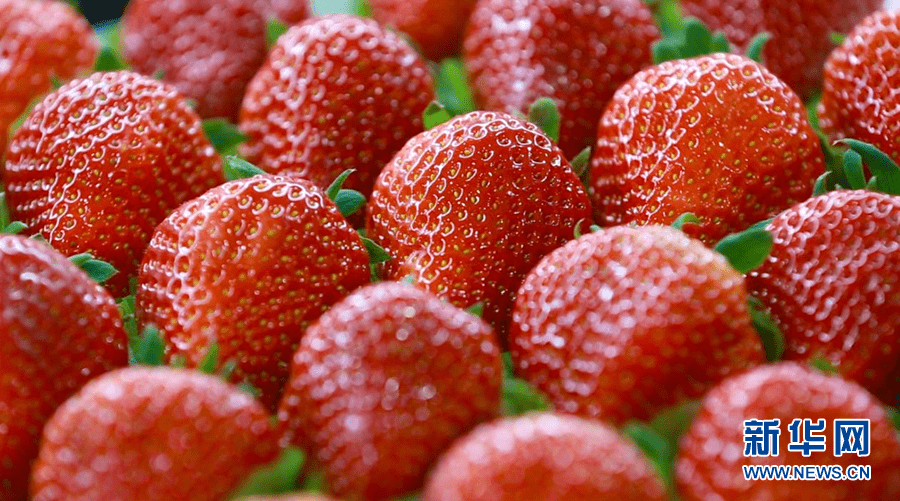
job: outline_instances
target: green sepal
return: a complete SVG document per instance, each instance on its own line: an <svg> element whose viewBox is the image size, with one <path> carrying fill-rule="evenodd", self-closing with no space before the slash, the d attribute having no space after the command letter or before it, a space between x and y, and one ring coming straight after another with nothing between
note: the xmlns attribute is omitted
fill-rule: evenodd
<svg viewBox="0 0 900 501"><path fill-rule="evenodd" d="M223 161L223 168L226 179L230 181L250 178L257 175L266 174L266 172L247 161L234 155L230 155L225 157Z"/></svg>
<svg viewBox="0 0 900 501"><path fill-rule="evenodd" d="M846 178L848 183L848 187L855 190L862 189L866 186L865 176L863 167L862 158L858 153L852 150L845 151L842 161L842 164Z"/></svg>
<svg viewBox="0 0 900 501"><path fill-rule="evenodd" d="M129 68L123 57L124 52L121 43L120 23L116 21L99 25L96 30L101 46L93 68L94 72L116 71Z"/></svg>
<svg viewBox="0 0 900 501"><path fill-rule="evenodd" d="M759 335L766 353L767 359L770 362L779 361L782 357L786 347L784 334L766 310L764 306L757 298L750 296L748 299L748 309L751 319L753 325Z"/></svg>
<svg viewBox="0 0 900 501"><path fill-rule="evenodd" d="M846 39L847 35L839 32L831 31L829 34L829 38L831 42L835 45L842 45Z"/></svg>
<svg viewBox="0 0 900 501"><path fill-rule="evenodd" d="M824 356L819 355L810 359L809 364L811 367L820 372L827 375L839 375L840 373L839 368L834 364L825 358Z"/></svg>
<svg viewBox="0 0 900 501"><path fill-rule="evenodd" d="M388 261L392 259L392 257L387 251L372 240L366 237L361 237L363 243L370 256L370 264L380 264Z"/></svg>
<svg viewBox="0 0 900 501"><path fill-rule="evenodd" d="M327 492L327 483L324 471L320 469L315 469L306 473L301 480L301 489L299 490L310 492Z"/></svg>
<svg viewBox="0 0 900 501"><path fill-rule="evenodd" d="M598 225L594 224L589 227L589 228L591 232L595 232L600 231L603 229Z"/></svg>
<svg viewBox="0 0 900 501"><path fill-rule="evenodd" d="M4 227L0 228L0 233L14 235L19 234L26 229L27 229L27 225L19 221L15 221L10 223Z"/></svg>
<svg viewBox="0 0 900 501"><path fill-rule="evenodd" d="M183 369L187 367L187 359L185 355L180 353L173 355L169 364L170 367L178 369Z"/></svg>
<svg viewBox="0 0 900 501"><path fill-rule="evenodd" d="M726 236L715 246L715 250L724 256L732 266L741 273L745 274L759 266L765 261L771 251L774 242L772 233L763 228L753 228L742 232Z"/></svg>
<svg viewBox="0 0 900 501"><path fill-rule="evenodd" d="M683 31L684 20L679 9L679 4L678 0L644 0L644 3L650 8L653 13L656 23L664 37L669 37L676 36Z"/></svg>
<svg viewBox="0 0 900 501"><path fill-rule="evenodd" d="M140 338L135 313L135 294L130 294L119 301L117 305L123 322L123 327L128 338L129 347L135 346L140 342Z"/></svg>
<svg viewBox="0 0 900 501"><path fill-rule="evenodd" d="M112 48L104 46L101 49L95 62L93 69L94 72L109 72L127 69L127 66L124 62L115 52Z"/></svg>
<svg viewBox="0 0 900 501"><path fill-rule="evenodd" d="M219 377L227 381L230 381L237 366L237 361L234 359L228 359L223 363L221 368L219 369L217 373Z"/></svg>
<svg viewBox="0 0 900 501"><path fill-rule="evenodd" d="M900 411L898 408L890 407L885 407L889 418L895 429L900 430Z"/></svg>
<svg viewBox="0 0 900 501"><path fill-rule="evenodd" d="M65 81L54 74L50 74L50 80L51 86L53 90L57 90L63 86L65 82Z"/></svg>
<svg viewBox="0 0 900 501"><path fill-rule="evenodd" d="M288 446L275 461L258 469L231 495L223 499L242 499L247 497L283 494L296 491L298 480L306 463L306 455L303 450L293 446Z"/></svg>
<svg viewBox="0 0 900 501"><path fill-rule="evenodd" d="M817 178L814 185L813 192L812 196L818 196L823 194L828 191L828 185L832 172L830 171L826 171Z"/></svg>
<svg viewBox="0 0 900 501"><path fill-rule="evenodd" d="M573 170L585 188L589 188L591 167L590 163L592 150L590 147L585 148L572 159L571 166Z"/></svg>
<svg viewBox="0 0 900 501"><path fill-rule="evenodd" d="M467 312L479 318L483 318L484 310L484 302L477 302L466 309Z"/></svg>
<svg viewBox="0 0 900 501"><path fill-rule="evenodd" d="M858 154L869 169L872 175L878 178L877 184L880 190L886 193L894 195L900 195L900 167L886 154L874 146L870 144L854 139L842 139L835 143L847 146L852 151Z"/></svg>
<svg viewBox="0 0 900 501"><path fill-rule="evenodd" d="M95 259L90 253L83 253L68 258L72 262L86 273L97 283L102 284L118 272L115 267L106 262Z"/></svg>
<svg viewBox="0 0 900 501"><path fill-rule="evenodd" d="M503 380L502 397L502 411L504 415L513 416L535 411L543 411L550 410L551 406L545 396L535 389L525 381L514 376L507 375Z"/></svg>
<svg viewBox="0 0 900 501"><path fill-rule="evenodd" d="M428 106L423 113L423 125L425 130L429 130L452 119L450 112L438 101L432 101Z"/></svg>
<svg viewBox="0 0 900 501"><path fill-rule="evenodd" d="M766 44L772 39L772 34L765 32L758 34L751 40L746 53L747 57L759 63L762 63L762 54Z"/></svg>
<svg viewBox="0 0 900 501"><path fill-rule="evenodd" d="M468 84L466 74L462 60L458 58L447 58L438 63L432 64L432 72L434 76L436 94L439 102L441 102L453 116L465 114L475 110L474 98Z"/></svg>
<svg viewBox="0 0 900 501"><path fill-rule="evenodd" d="M766 229L768 225L774 221L774 218L768 218L770 219L763 220L758 222L747 228L749 230Z"/></svg>
<svg viewBox="0 0 900 501"><path fill-rule="evenodd" d="M326 195L330 200L334 201L341 190L343 185L351 174L355 172L355 169L347 169L340 174L329 186L325 191Z"/></svg>
<svg viewBox="0 0 900 501"><path fill-rule="evenodd" d="M366 198L359 192L355 190L345 189L341 189L337 194L334 201L339 210L340 213L346 218L357 212L366 203Z"/></svg>
<svg viewBox="0 0 900 501"><path fill-rule="evenodd" d="M355 0L355 4L353 12L357 16L365 18L371 18L372 16L371 8L366 0Z"/></svg>
<svg viewBox="0 0 900 501"><path fill-rule="evenodd" d="M219 364L219 347L218 343L214 342L209 345L209 346L205 355L198 367L201 372L208 374L214 374Z"/></svg>
<svg viewBox="0 0 900 501"><path fill-rule="evenodd" d="M725 35L717 32L713 34L703 22L695 18L687 18L682 21L680 30L668 34L662 39L654 43L651 47L654 63L659 64L666 61L689 58L719 52L730 52L731 48Z"/></svg>
<svg viewBox="0 0 900 501"><path fill-rule="evenodd" d="M160 366L164 365L165 344L157 327L152 324L148 324L144 329L143 333L138 339L136 344L130 346L130 365Z"/></svg>
<svg viewBox="0 0 900 501"><path fill-rule="evenodd" d="M256 387L252 384L247 381L243 381L237 384L238 389L246 393L254 398L258 398L262 393L260 389Z"/></svg>
<svg viewBox="0 0 900 501"><path fill-rule="evenodd" d="M266 37L267 47L270 48L274 46L280 36L287 32L290 27L289 25L280 19L273 17L267 21L266 28Z"/></svg>
<svg viewBox="0 0 900 501"><path fill-rule="evenodd" d="M416 279L415 275L411 274L408 274L399 280L400 283L403 283L409 285L415 285L416 283Z"/></svg>
<svg viewBox="0 0 900 501"><path fill-rule="evenodd" d="M561 117L557 103L551 98L547 97L543 97L538 99L529 107L528 120L539 127L553 142L558 142L561 122Z"/></svg>
<svg viewBox="0 0 900 501"><path fill-rule="evenodd" d="M237 147L247 140L247 136L240 132L237 126L225 119L221 118L213 118L202 121L202 130L217 151L223 155L234 155L237 151Z"/></svg>
<svg viewBox="0 0 900 501"><path fill-rule="evenodd" d="M623 434L628 437L640 448L656 468L664 484L670 493L674 493L674 465L680 439L689 428L699 410L701 404L700 400L688 400L661 412L650 422L631 421L622 428Z"/></svg>
<svg viewBox="0 0 900 501"><path fill-rule="evenodd" d="M684 224L692 224L699 223L700 219L695 215L691 213L684 213L677 218L671 225L674 228L682 232Z"/></svg>

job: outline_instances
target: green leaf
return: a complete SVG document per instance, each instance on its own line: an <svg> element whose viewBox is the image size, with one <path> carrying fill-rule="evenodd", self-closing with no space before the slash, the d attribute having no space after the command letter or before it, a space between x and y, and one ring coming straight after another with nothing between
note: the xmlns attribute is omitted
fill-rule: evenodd
<svg viewBox="0 0 900 501"><path fill-rule="evenodd" d="M372 13L368 3L366 0L355 0L355 7L353 13L359 17L370 18L372 17Z"/></svg>
<svg viewBox="0 0 900 501"><path fill-rule="evenodd" d="M237 385L240 390L257 399L261 394L261 390L249 382L247 381L243 381Z"/></svg>
<svg viewBox="0 0 900 501"><path fill-rule="evenodd" d="M105 72L122 70L127 68L127 66L115 53L110 47L103 47L99 53L93 68L93 72Z"/></svg>
<svg viewBox="0 0 900 501"><path fill-rule="evenodd" d="M0 229L0 233L5 234L14 235L19 234L26 229L27 229L27 225L19 221L14 221L5 226Z"/></svg>
<svg viewBox="0 0 900 501"><path fill-rule="evenodd" d="M653 64L660 64L664 62L676 60L680 58L678 47L674 44L664 40L663 40L652 43L651 47Z"/></svg>
<svg viewBox="0 0 900 501"><path fill-rule="evenodd" d="M777 361L781 359L785 350L785 340L784 335L771 316L767 313L763 304L756 298L751 295L748 299L748 308L751 318L752 323L761 339L769 362Z"/></svg>
<svg viewBox="0 0 900 501"><path fill-rule="evenodd" d="M710 44L710 53L726 53L731 51L730 44L726 36L723 32L715 32L712 36Z"/></svg>
<svg viewBox="0 0 900 501"><path fill-rule="evenodd" d="M586 188L589 186L590 180L590 163L592 150L590 146L584 149L572 160L571 165L573 170L579 179Z"/></svg>
<svg viewBox="0 0 900 501"><path fill-rule="evenodd" d="M813 196L818 196L823 194L828 191L828 185L829 177L833 174L829 171L827 171L818 177L814 185Z"/></svg>
<svg viewBox="0 0 900 501"><path fill-rule="evenodd" d="M279 458L272 463L259 469L250 476L241 487L225 499L238 499L253 496L276 495L295 491L303 467L306 462L306 455L301 449L291 446L283 451Z"/></svg>
<svg viewBox="0 0 900 501"><path fill-rule="evenodd" d="M687 18L684 23L684 37L685 43L682 47L681 56L685 58L707 54L711 52L712 43L712 35L708 27L698 19L694 18Z"/></svg>
<svg viewBox="0 0 900 501"><path fill-rule="evenodd" d="M392 259L392 256L387 251L372 240L365 237L361 237L363 243L370 256L370 264L380 264L388 261Z"/></svg>
<svg viewBox="0 0 900 501"><path fill-rule="evenodd" d="M278 38L282 35L289 29L289 25L280 19L276 18L272 18L267 21L266 28L266 33L267 47L271 48L277 42Z"/></svg>
<svg viewBox="0 0 900 501"><path fill-rule="evenodd" d="M767 43L773 36L769 33L765 32L757 35L751 40L746 53L747 57L759 63L762 63L762 53Z"/></svg>
<svg viewBox="0 0 900 501"><path fill-rule="evenodd" d="M11 218L8 207L7 202L7 198L4 185L0 184L0 228L4 228L8 226L11 222Z"/></svg>
<svg viewBox="0 0 900 501"><path fill-rule="evenodd" d="M230 359L223 363L221 368L218 372L219 377L227 381L231 380L233 374L237 367L237 361L234 359Z"/></svg>
<svg viewBox="0 0 900 501"><path fill-rule="evenodd" d="M700 219L695 215L691 213L685 213L680 216L673 222L671 226L679 231L683 230L684 224L691 223L699 223Z"/></svg>
<svg viewBox="0 0 900 501"><path fill-rule="evenodd" d="M223 168L226 179L230 181L242 179L250 178L256 175L265 174L267 173L250 163L236 156L230 155L232 156L226 156L223 161Z"/></svg>
<svg viewBox="0 0 900 501"><path fill-rule="evenodd" d="M650 0L645 2L651 9L657 24L662 34L666 37L677 36L682 33L684 21L679 9L679 4L678 0Z"/></svg>
<svg viewBox="0 0 900 501"><path fill-rule="evenodd" d="M622 434L631 439L652 463L656 468L660 476L667 484L671 484L672 474L672 465L676 452L676 444L671 443L668 439L658 432L649 424L641 422L629 422L622 429Z"/></svg>
<svg viewBox="0 0 900 501"><path fill-rule="evenodd" d="M423 113L423 122L425 130L429 130L448 121L452 118L449 111L438 101L432 101Z"/></svg>
<svg viewBox="0 0 900 501"><path fill-rule="evenodd" d="M832 31L829 34L830 41L835 45L842 45L846 39L846 34L841 33Z"/></svg>
<svg viewBox="0 0 900 501"><path fill-rule="evenodd" d="M346 218L355 213L365 204L366 198L358 191L347 189L341 189L337 194L334 201L342 215Z"/></svg>
<svg viewBox="0 0 900 501"><path fill-rule="evenodd" d="M546 398L540 393L523 380L513 376L507 376L503 382L502 410L504 415L518 415L534 411L542 411L549 410L550 406Z"/></svg>
<svg viewBox="0 0 900 501"><path fill-rule="evenodd" d="M463 62L458 58L446 58L438 64L432 65L435 83L435 89L438 99L453 116L465 114L475 110L476 108L471 90L468 84Z"/></svg>
<svg viewBox="0 0 900 501"><path fill-rule="evenodd" d="M123 326L126 332L129 342L129 347L134 347L140 342L140 338L137 325L135 313L135 294L130 295L125 297L117 304L123 321Z"/></svg>
<svg viewBox="0 0 900 501"><path fill-rule="evenodd" d="M890 407L886 407L889 419L891 420L895 429L900 430L900 411L896 408Z"/></svg>
<svg viewBox="0 0 900 501"><path fill-rule="evenodd" d="M316 470L310 471L303 477L301 484L301 491L320 492L325 492L327 489L327 482L323 471L317 468Z"/></svg>
<svg viewBox="0 0 900 501"><path fill-rule="evenodd" d="M854 139L844 139L836 142L845 145L849 147L851 151L858 153L869 169L873 176L877 176L878 180L878 186L886 193L896 195L900 195L900 167L887 155L874 146L870 144Z"/></svg>
<svg viewBox="0 0 900 501"><path fill-rule="evenodd" d="M237 126L222 118L205 119L202 123L202 128L204 133L218 152L223 155L234 155L237 151L237 147L248 139L237 127Z"/></svg>
<svg viewBox="0 0 900 501"><path fill-rule="evenodd" d="M766 229L765 228L775 219L773 218L768 218L770 219L763 220L756 223L748 228L748 230Z"/></svg>
<svg viewBox="0 0 900 501"><path fill-rule="evenodd" d="M97 283L102 284L118 272L115 267L106 262L95 259L90 253L84 253L73 256L68 259L90 276Z"/></svg>
<svg viewBox="0 0 900 501"><path fill-rule="evenodd" d="M814 356L810 361L810 366L822 373L829 375L838 375L840 372L838 367L823 356Z"/></svg>
<svg viewBox="0 0 900 501"><path fill-rule="evenodd" d="M477 302L465 310L471 314L480 318L483 318L484 308L484 302Z"/></svg>
<svg viewBox="0 0 900 501"><path fill-rule="evenodd" d="M121 41L121 36L120 23L117 21L100 24L95 28L100 42L100 51L94 65L94 71L115 71L127 69L128 65L125 61L124 52Z"/></svg>
<svg viewBox="0 0 900 501"><path fill-rule="evenodd" d="M536 125L548 135L553 142L558 142L560 129L561 119L560 113L557 104L552 98L546 97L542 97L537 100L531 105L528 115L528 120Z"/></svg>
<svg viewBox="0 0 900 501"><path fill-rule="evenodd" d="M131 365L161 366L164 364L165 344L160 335L158 328L155 325L151 324L146 326L142 335L138 340L137 344L131 346Z"/></svg>
<svg viewBox="0 0 900 501"><path fill-rule="evenodd" d="M207 374L214 374L219 364L219 347L218 343L214 342L209 346L206 354L198 367L200 371Z"/></svg>
<svg viewBox="0 0 900 501"><path fill-rule="evenodd" d="M847 177L848 185L850 188L855 190L864 188L866 184L865 176L863 167L862 158L858 153L852 150L847 150L844 155L842 162L845 175Z"/></svg>
<svg viewBox="0 0 900 501"><path fill-rule="evenodd" d="M325 191L327 197L333 201L337 198L338 194L341 190L344 183L351 174L355 172L355 169L347 169L338 176Z"/></svg>
<svg viewBox="0 0 900 501"><path fill-rule="evenodd" d="M51 86L53 90L57 90L58 89L64 85L65 81L61 79L57 76L55 74L51 74L50 76Z"/></svg>
<svg viewBox="0 0 900 501"><path fill-rule="evenodd" d="M715 250L724 255L731 265L741 273L745 274L759 266L765 261L771 251L773 244L773 236L768 230L756 228L739 233L726 236L715 246Z"/></svg>

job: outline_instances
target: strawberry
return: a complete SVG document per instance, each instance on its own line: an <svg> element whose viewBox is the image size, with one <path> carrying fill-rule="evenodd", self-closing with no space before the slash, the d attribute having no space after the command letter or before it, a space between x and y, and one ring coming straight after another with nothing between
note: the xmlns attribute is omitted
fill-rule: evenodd
<svg viewBox="0 0 900 501"><path fill-rule="evenodd" d="M131 0L122 19L122 41L126 57L135 71L148 75L161 72L163 80L172 84L185 96L196 101L198 114L202 117L224 117L232 120L236 119L246 86L266 58L266 22L252 3L245 0Z"/></svg>
<svg viewBox="0 0 900 501"><path fill-rule="evenodd" d="M406 33L416 43L427 58L436 61L456 55L459 51L465 27L477 0L367 0L373 18L380 23Z"/></svg>
<svg viewBox="0 0 900 501"><path fill-rule="evenodd" d="M701 222L685 226L685 232L709 244L748 227L808 197L817 176L824 172L824 160L816 134L808 122L804 105L792 90L758 63L739 55L715 54L691 59L670 61L640 72L618 90L601 118L592 164L592 196L596 220L606 225L629 223L646 224L650 223L669 224L681 214L691 212L699 217Z"/></svg>
<svg viewBox="0 0 900 501"><path fill-rule="evenodd" d="M559 411L600 418L619 424L631 419L647 419L666 408L690 398L698 397L726 376L765 361L763 347L752 326L747 307L748 298L743 278L721 255L671 227L649 226L640 228L614 227L585 235L550 253L526 277L517 294L510 337L510 349L518 375L546 394Z"/></svg>
<svg viewBox="0 0 900 501"><path fill-rule="evenodd" d="M527 113L530 105L541 97L553 97L561 111L560 147L570 159L595 142L598 120L614 91L638 71L651 63L650 45L659 35L650 11L641 0L589 0L581 3L564 0L482 0L477 5L467 29L464 48L467 73L477 102L487 108L513 113Z"/></svg>
<svg viewBox="0 0 900 501"><path fill-rule="evenodd" d="M236 360L235 376L260 388L262 401L274 411L289 373L289 362L308 324L352 290L370 281L369 257L358 234L352 229L325 194L306 180L262 175L229 182L178 208L157 228L141 266L136 297L136 311L140 324L155 324L169 343L168 359L183 355L191 367L201 365L213 343L217 344L221 361Z"/></svg>
<svg viewBox="0 0 900 501"><path fill-rule="evenodd" d="M822 130L833 140L849 137L865 141L878 147L896 161L900 161L900 147L895 139L900 131L894 118L900 105L900 98L894 92L900 84L900 78L893 69L900 61L900 13L883 11L873 14L860 23L837 49L830 56L825 66L825 79L821 102L818 108Z"/></svg>
<svg viewBox="0 0 900 501"><path fill-rule="evenodd" d="M3 62L0 66L0 160L6 148L8 129L25 110L33 99L50 90L53 79L69 79L91 68L99 52L99 44L92 28L78 12L64 2L45 0L0 0L0 52Z"/></svg>
<svg viewBox="0 0 900 501"><path fill-rule="evenodd" d="M825 60L834 47L831 37L832 32L846 33L868 14L881 7L883 0L862 0L840 1L808 0L785 2L766 0L681 0L681 7L686 15L697 17L715 30L724 32L728 39L742 52L746 50L755 36L765 32L772 36L763 51L763 61L768 69L782 80L805 100L811 97L821 87Z"/></svg>
<svg viewBox="0 0 900 501"><path fill-rule="evenodd" d="M310 4L310 0L260 0L263 17L266 21L277 19L289 25L297 24L309 18L312 14L312 9Z"/></svg>
<svg viewBox="0 0 900 501"><path fill-rule="evenodd" d="M785 501L799 500L868 501L900 499L900 440L884 409L875 398L855 383L819 372L790 361L761 367L722 382L704 397L699 413L681 440L675 470L680 500L735 499ZM741 465L839 465L845 468L850 465L871 465L871 480L850 482L828 481L749 481L744 479ZM835 458L834 419L866 419L870 421L870 455L846 454ZM745 421L779 419L778 453L770 457L746 457ZM787 449L792 437L789 428L794 419L811 419L813 425L823 418L826 426L820 435L826 438L827 451L811 451L807 458L802 452Z"/></svg>
<svg viewBox="0 0 900 501"><path fill-rule="evenodd" d="M90 379L102 373L127 364L126 336L118 309L109 294L74 264L45 244L18 236L0 234L0 359L2 363L0 370L0 499L7 501L26 500L31 463L37 456L41 430L56 408Z"/></svg>
<svg viewBox="0 0 900 501"><path fill-rule="evenodd" d="M158 367L130 367L108 373L92 381L60 407L45 427L39 456L34 468L31 489L34 501L115 499L142 500L182 499L219 501L237 487L257 468L277 457L277 441L264 408L248 394L226 383L219 377L189 370Z"/></svg>
<svg viewBox="0 0 900 501"><path fill-rule="evenodd" d="M377 181L369 206L368 235L393 256L385 268L385 277L399 279L411 274L419 285L460 307L468 307L478 302L484 303L484 317L503 335L507 328L514 294L525 274L548 252L572 238L575 227L590 220L590 205L580 181L559 149L536 126L503 113L473 112L440 125L412 139L385 168Z"/></svg>
<svg viewBox="0 0 900 501"><path fill-rule="evenodd" d="M41 235L65 255L87 252L113 265L120 272L108 283L114 295L124 295L155 227L177 206L224 181L220 159L202 132L199 119L172 86L130 72L94 73L89 78L73 81L47 96L34 110L12 139L7 156L5 180L12 217L28 225L31 232Z"/></svg>
<svg viewBox="0 0 900 501"><path fill-rule="evenodd" d="M808 200L778 215L767 227L774 235L774 245L768 261L747 276L748 288L766 307L785 336L786 345L785 359L809 360L821 357L838 368L842 373L888 401L897 401L899 385L888 383L891 376L900 372L900 197L861 190L832 192Z"/></svg>
<svg viewBox="0 0 900 501"><path fill-rule="evenodd" d="M343 171L352 167L357 171L346 186L368 195L379 172L409 138L422 131L422 113L434 98L433 83L423 60L396 34L386 30L372 20L343 15L312 19L293 27L280 37L263 66L250 83L241 110L239 127L249 138L242 148L243 156L267 172L297 174L325 188Z"/></svg>
<svg viewBox="0 0 900 501"><path fill-rule="evenodd" d="M386 500L419 488L430 465L453 440L484 420L494 417L499 412L502 371L499 349L492 329L482 320L408 284L384 282L362 288L337 304L308 329L293 359L291 378L277 414L299 445L309 445L311 457L323 466L328 485L335 494L343 498L371 501Z"/></svg>
<svg viewBox="0 0 900 501"><path fill-rule="evenodd" d="M528 500L589 501L605 499L627 501L667 500L662 483L651 465L637 448L608 425L572 416L537 413L513 418L507 418L481 425L457 442L441 457L429 478L422 497L422 501L524 501Z"/></svg>

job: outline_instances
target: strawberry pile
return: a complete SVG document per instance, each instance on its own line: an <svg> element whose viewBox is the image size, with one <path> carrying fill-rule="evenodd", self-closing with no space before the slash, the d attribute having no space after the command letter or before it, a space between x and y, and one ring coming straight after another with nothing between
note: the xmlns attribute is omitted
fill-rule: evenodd
<svg viewBox="0 0 900 501"><path fill-rule="evenodd" d="M796 500L870 501L900 499L900 131L900 13L878 10L880 1L772 2L741 0L369 0L342 14L316 15L323 5L305 0L131 0L119 22L91 27L74 6L53 0L0 0L0 501L145 500L401 501ZM869 472L868 479L750 480L745 473L756 466ZM748 431L778 425L770 443Z"/></svg>

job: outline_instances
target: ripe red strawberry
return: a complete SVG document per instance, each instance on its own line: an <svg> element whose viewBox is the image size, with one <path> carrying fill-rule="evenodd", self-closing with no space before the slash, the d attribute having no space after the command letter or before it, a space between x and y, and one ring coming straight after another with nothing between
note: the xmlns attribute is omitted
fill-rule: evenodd
<svg viewBox="0 0 900 501"><path fill-rule="evenodd" d="M392 27L408 35L419 47L427 58L436 61L453 56L459 52L464 30L477 0L368 0L373 18L383 25Z"/></svg>
<svg viewBox="0 0 900 501"><path fill-rule="evenodd" d="M499 346L490 327L480 319L421 290L402 283L384 282L361 289L337 304L308 329L293 360L291 379L279 409L279 419L296 435L297 444L310 446L311 456L323 466L329 488L342 498L366 501L387 500L419 488L430 465L456 439L478 423L493 417L499 412L502 374Z"/></svg>
<svg viewBox="0 0 900 501"><path fill-rule="evenodd" d="M686 501L718 499L735 499L785 501L799 500L856 501L900 499L900 440L884 409L876 399L856 384L834 376L828 376L796 363L785 362L764 366L728 379L707 394L693 423L681 440L675 471L680 499ZM743 476L742 465L839 465L845 468L850 465L871 465L871 481L746 481ZM845 454L835 458L834 419L870 419L870 455ZM779 419L778 455L770 457L745 457L745 421ZM812 451L807 458L799 451L788 451L791 440L790 426L793 419L811 419L813 425L820 419L825 420L825 430L819 434L826 438L826 451Z"/></svg>
<svg viewBox="0 0 900 501"><path fill-rule="evenodd" d="M824 132L833 140L850 137L873 144L895 160L900 162L900 147L896 139L900 133L900 129L895 118L900 105L900 98L894 90L900 86L900 78L894 70L900 60L900 13L884 11L873 14L860 23L838 48L830 56L825 67L825 79L821 102L819 106L820 124Z"/></svg>
<svg viewBox="0 0 900 501"><path fill-rule="evenodd" d="M681 0L681 7L686 15L699 18L715 31L722 31L740 52L744 52L754 37L763 32L769 33L772 37L763 50L763 62L767 67L805 100L812 96L821 87L824 62L834 47L831 37L832 32L846 33L867 15L882 6L883 0L858 0L842 1L806 0L786 2L767 0Z"/></svg>
<svg viewBox="0 0 900 501"><path fill-rule="evenodd" d="M90 382L77 394L62 405L45 427L39 457L35 465L31 488L34 501L119 499L219 501L236 488L257 468L277 457L277 441L264 408L249 395L215 376L185 369L130 367L106 374Z"/></svg>
<svg viewBox="0 0 900 501"><path fill-rule="evenodd" d="M560 411L601 418L619 424L631 419L648 419L668 407L699 396L728 375L765 361L762 343L751 325L743 277L719 254L671 227L653 226L634 228L621 226L587 234L548 255L527 276L517 294L509 343L517 374L545 393Z"/></svg>
<svg viewBox="0 0 900 501"><path fill-rule="evenodd" d="M0 0L0 52L3 62L0 66L0 160L6 148L8 129L25 110L33 99L50 90L53 78L68 79L90 69L96 58L99 50L97 38L89 24L75 9L63 2L44 0Z"/></svg>
<svg viewBox="0 0 900 501"><path fill-rule="evenodd" d="M744 56L715 54L691 59L671 61L640 72L617 91L602 118L592 162L592 196L596 220L606 225L629 223L646 224L650 223L669 224L683 213L695 213L702 222L685 226L685 231L710 245L730 233L738 232L808 197L816 179L824 170L824 161L817 136L807 120L805 108L795 93L763 67Z"/></svg>
<svg viewBox="0 0 900 501"><path fill-rule="evenodd" d="M651 64L651 44L659 35L650 11L641 0L591 0L580 2L565 0L483 0L477 4L466 33L465 52L466 67L476 101L486 108L526 114L533 102L542 97L553 97L561 111L560 146L569 159L595 142L598 120L615 90L642 68Z"/></svg>
<svg viewBox="0 0 900 501"><path fill-rule="evenodd" d="M183 354L190 366L199 366L213 343L218 343L220 361L236 360L235 378L247 380L261 390L261 400L274 411L289 374L289 362L307 326L334 303L370 280L369 257L360 238L322 191L307 181L276 176L260 176L226 183L181 206L157 228L141 266L136 299L137 316L141 324L155 323L169 343L168 358Z"/></svg>
<svg viewBox="0 0 900 501"><path fill-rule="evenodd" d="M460 440L440 459L430 476L422 497L422 501L527 501L531 500L590 501L605 499L625 501L667 500L662 483L651 465L637 448L608 425L572 416L539 413L503 419L482 425Z"/></svg>
<svg viewBox="0 0 900 501"><path fill-rule="evenodd" d="M786 337L786 359L807 360L822 357L834 365L844 374L891 403L898 402L900 385L890 383L889 379L900 372L900 197L862 190L831 192L804 202L780 214L766 227L774 234L774 246L767 261L748 275L748 288L767 308Z"/></svg>
<svg viewBox="0 0 900 501"><path fill-rule="evenodd" d="M357 169L345 185L368 196L378 173L407 140L422 130L422 113L434 98L433 83L423 60L398 35L379 26L375 21L351 16L340 15L312 19L294 27L280 37L263 66L249 85L240 114L240 128L249 138L241 149L247 159L267 172L296 174L324 188L346 169Z"/></svg>
<svg viewBox="0 0 900 501"><path fill-rule="evenodd" d="M18 236L0 235L0 374L0 500L13 501L26 500L31 463L37 456L41 430L56 408L90 379L104 372L127 364L126 336L118 309L109 294L68 259L41 242Z"/></svg>
<svg viewBox="0 0 900 501"><path fill-rule="evenodd" d="M266 58L266 23L254 3L243 0L131 0L122 19L122 35L125 54L135 71L148 75L162 72L163 80L172 84L185 96L196 101L198 114L202 117L224 117L232 120L236 119L246 87Z"/></svg>
<svg viewBox="0 0 900 501"><path fill-rule="evenodd" d="M94 73L88 78L71 82L50 94L38 105L12 139L7 156L5 180L12 218L27 223L31 232L40 234L62 253L69 255L88 252L112 265L120 271L108 284L114 295L125 294L131 276L135 273L153 230L175 207L224 181L220 159L201 130L199 118L172 86L130 72Z"/></svg>
<svg viewBox="0 0 900 501"><path fill-rule="evenodd" d="M478 302L484 302L484 316L501 334L506 331L514 294L525 274L547 253L572 238L575 229L581 222L586 229L590 216L590 206L582 185L561 152L536 126L503 113L473 112L440 125L412 139L384 170L378 180L369 206L368 235L394 256L385 269L386 277L399 279L412 274L419 285L458 306L468 307Z"/></svg>
<svg viewBox="0 0 900 501"><path fill-rule="evenodd" d="M312 9L310 5L310 0L260 0L263 17L266 21L277 19L289 25L297 24L309 18L312 14Z"/></svg>

